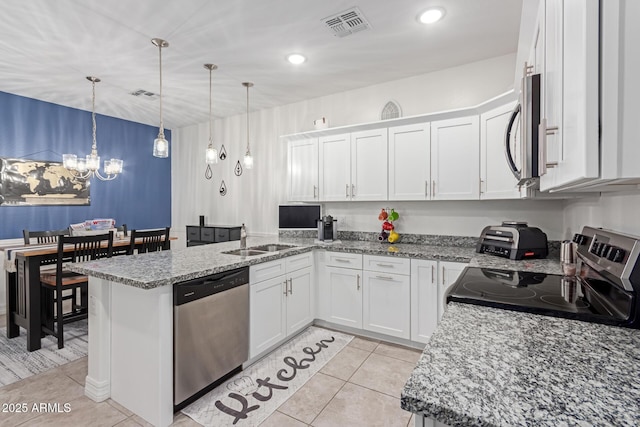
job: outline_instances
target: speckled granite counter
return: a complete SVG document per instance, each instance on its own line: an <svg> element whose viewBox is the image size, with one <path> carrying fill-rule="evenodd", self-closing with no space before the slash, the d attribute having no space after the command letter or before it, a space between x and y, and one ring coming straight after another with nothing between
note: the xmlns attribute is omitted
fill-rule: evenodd
<svg viewBox="0 0 640 427"><path fill-rule="evenodd" d="M430 417L449 425L466 426L640 426L640 331L577 321L450 302L449 307L402 392L401 405L403 409Z"/></svg>
<svg viewBox="0 0 640 427"><path fill-rule="evenodd" d="M334 251L378 255L385 255L409 258L439 260L468 263L472 265L511 270L522 270L561 274L561 267L557 260L551 259L528 261L513 261L493 256L476 254L473 247L405 243L392 245L375 241L344 240L326 244L310 238L249 237L247 247L276 243L292 244L298 247L282 251L247 257L225 254L223 252L239 248L239 241L220 243L146 254L116 257L86 263L70 264L68 268L77 272L139 288L150 289L233 269L248 266L310 251L314 249L324 249Z"/></svg>

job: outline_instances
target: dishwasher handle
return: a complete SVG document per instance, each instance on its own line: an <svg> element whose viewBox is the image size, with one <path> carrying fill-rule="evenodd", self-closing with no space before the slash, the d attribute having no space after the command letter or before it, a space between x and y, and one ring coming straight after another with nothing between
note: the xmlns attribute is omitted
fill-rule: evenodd
<svg viewBox="0 0 640 427"><path fill-rule="evenodd" d="M178 306L184 304L249 283L249 268L247 267L211 275L174 284L174 306Z"/></svg>

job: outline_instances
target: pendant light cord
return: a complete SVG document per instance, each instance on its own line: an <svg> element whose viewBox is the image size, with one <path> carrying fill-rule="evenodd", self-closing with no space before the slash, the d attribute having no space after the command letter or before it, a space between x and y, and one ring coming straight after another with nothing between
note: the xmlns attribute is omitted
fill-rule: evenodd
<svg viewBox="0 0 640 427"><path fill-rule="evenodd" d="M250 153L249 133L249 85L246 86L247 92L246 96L247 100L246 112L247 116L247 153Z"/></svg>
<svg viewBox="0 0 640 427"><path fill-rule="evenodd" d="M212 70L213 68L208 69L210 73L209 84L209 135L209 143L212 144Z"/></svg>
<svg viewBox="0 0 640 427"><path fill-rule="evenodd" d="M92 134L93 138L92 143L92 154L97 151L97 143L96 136L97 128L96 124L95 103L95 82L96 84L95 78L92 78Z"/></svg>
<svg viewBox="0 0 640 427"><path fill-rule="evenodd" d="M162 79L162 43L158 43L159 51L159 69L160 91L160 123L159 134L164 140L163 112L162 93L163 88Z"/></svg>

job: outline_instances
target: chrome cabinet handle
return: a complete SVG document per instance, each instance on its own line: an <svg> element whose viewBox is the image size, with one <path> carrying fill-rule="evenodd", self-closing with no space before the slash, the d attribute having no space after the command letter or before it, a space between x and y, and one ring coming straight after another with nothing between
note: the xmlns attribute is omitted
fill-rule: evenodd
<svg viewBox="0 0 640 427"><path fill-rule="evenodd" d="M283 282L284 286L284 292L285 298L288 294L287 283L287 280L286 280Z"/></svg>
<svg viewBox="0 0 640 427"><path fill-rule="evenodd" d="M348 263L349 261L348 259L340 258L336 258L334 259L338 262Z"/></svg>
<svg viewBox="0 0 640 427"><path fill-rule="evenodd" d="M392 281L393 279L392 277L388 276L386 276L376 275L376 278L383 280Z"/></svg>
<svg viewBox="0 0 640 427"><path fill-rule="evenodd" d="M358 273L357 278L357 290L360 290L360 276Z"/></svg>
<svg viewBox="0 0 640 427"><path fill-rule="evenodd" d="M345 196L348 200L349 196L349 184L346 184L345 189Z"/></svg>
<svg viewBox="0 0 640 427"><path fill-rule="evenodd" d="M317 187L315 184L313 187L313 197L314 199L317 198Z"/></svg>
<svg viewBox="0 0 640 427"><path fill-rule="evenodd" d="M429 182L426 179L425 182L425 197L428 197Z"/></svg>
<svg viewBox="0 0 640 427"><path fill-rule="evenodd" d="M351 197L354 198L355 196L355 186L353 183L351 186Z"/></svg>
<svg viewBox="0 0 640 427"><path fill-rule="evenodd" d="M539 127L539 135L541 139L540 143L541 147L539 149L539 169L540 167L539 175L543 175L547 173L547 168L553 168L557 166L558 162L548 162L548 145L547 136L555 134L559 130L558 126L554 126L550 127L547 126L547 118L542 118Z"/></svg>
<svg viewBox="0 0 640 427"><path fill-rule="evenodd" d="M479 186L479 190L480 194L483 194L484 193L483 189L483 185L485 181L481 179L480 182Z"/></svg>
<svg viewBox="0 0 640 427"><path fill-rule="evenodd" d="M393 268L394 266L390 264L378 263L376 263L377 266L389 268Z"/></svg>
<svg viewBox="0 0 640 427"><path fill-rule="evenodd" d="M289 294L292 295L293 293L292 283L292 279L290 279L292 278L288 279L289 285Z"/></svg>
<svg viewBox="0 0 640 427"><path fill-rule="evenodd" d="M442 285L446 284L445 283L445 268L446 267L442 266Z"/></svg>
<svg viewBox="0 0 640 427"><path fill-rule="evenodd" d="M431 277L432 283L436 283L435 278L435 267L433 264L431 267Z"/></svg>

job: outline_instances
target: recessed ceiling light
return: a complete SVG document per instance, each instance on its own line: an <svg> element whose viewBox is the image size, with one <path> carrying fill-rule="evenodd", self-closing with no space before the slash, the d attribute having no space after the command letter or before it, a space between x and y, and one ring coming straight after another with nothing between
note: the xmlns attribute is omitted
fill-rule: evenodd
<svg viewBox="0 0 640 427"><path fill-rule="evenodd" d="M435 8L431 8L422 13L419 17L419 22L426 24L431 24L436 22L440 20L444 16L445 12L442 8L437 7Z"/></svg>
<svg viewBox="0 0 640 427"><path fill-rule="evenodd" d="M300 54L291 54L287 56L287 60L292 64L297 65L304 63L306 61L306 57Z"/></svg>

